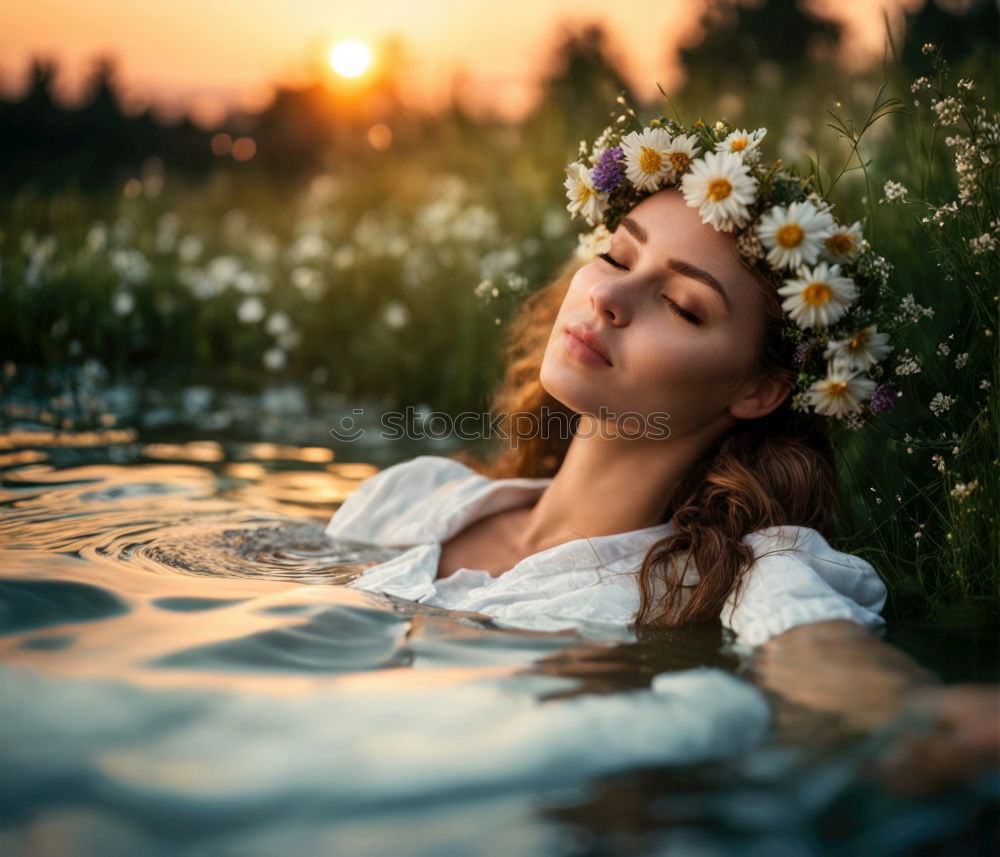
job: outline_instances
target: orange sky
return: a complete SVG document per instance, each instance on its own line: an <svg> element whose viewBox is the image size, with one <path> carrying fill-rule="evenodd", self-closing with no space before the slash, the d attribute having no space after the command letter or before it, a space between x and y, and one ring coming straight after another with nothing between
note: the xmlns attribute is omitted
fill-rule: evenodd
<svg viewBox="0 0 1000 857"><path fill-rule="evenodd" d="M257 108L266 102L272 82L301 80L310 62L321 61L332 42L351 37L373 45L390 34L404 38L410 59L408 89L414 103L435 104L447 93L454 70L463 68L474 90L512 117L530 104L538 71L560 21L603 21L626 75L643 97L656 95L656 80L669 88L678 82L674 59L677 42L694 35L701 10L710 0L468 0L384 0L365 4L352 0L246 0L228 3L218 0L33 0L26 4L0 3L0 87L9 92L20 88L29 57L43 55L58 59L63 70L63 92L74 94L97 55L114 55L127 93L133 98L192 108L207 118L231 104ZM893 11L920 6L924 0L808 0L809 5L849 23L853 56L858 61L882 53L882 4Z"/></svg>

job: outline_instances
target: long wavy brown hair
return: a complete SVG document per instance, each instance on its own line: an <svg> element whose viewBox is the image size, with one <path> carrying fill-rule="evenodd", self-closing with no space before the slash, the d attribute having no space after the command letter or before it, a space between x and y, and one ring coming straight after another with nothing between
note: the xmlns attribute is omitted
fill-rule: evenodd
<svg viewBox="0 0 1000 857"><path fill-rule="evenodd" d="M650 547L638 571L640 605L634 623L675 625L716 619L730 594L737 596L746 573L758 554L741 539L750 532L770 526L797 525L826 530L837 503L832 452L823 417L791 409L791 396L765 417L741 420L703 455L665 506L664 521L673 519L673 532ZM504 346L506 369L490 399L491 413L501 416L507 444L485 460L468 453L454 456L491 478L552 477L561 465L580 416L546 393L539 379L543 355L560 306L581 261L571 257L550 283L526 297L506 330ZM774 373L794 383L796 374L789 348L780 335L784 315L774 282L747 265L758 288L766 316L756 353L757 370ZM694 586L681 584L690 561L699 575ZM528 412L535 421L533 429L522 415Z"/></svg>

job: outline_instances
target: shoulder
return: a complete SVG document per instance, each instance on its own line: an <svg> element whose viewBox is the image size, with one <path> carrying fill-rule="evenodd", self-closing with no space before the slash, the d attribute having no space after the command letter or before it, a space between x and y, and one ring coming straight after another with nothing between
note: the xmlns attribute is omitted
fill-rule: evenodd
<svg viewBox="0 0 1000 857"><path fill-rule="evenodd" d="M835 550L818 531L809 527L787 525L765 528L749 534L742 540L754 549L755 559L738 593L728 599L721 615L723 623L732 629L743 644L753 647L795 626L832 619L848 619L873 628L885 623L880 614L886 599L886 588L873 566L861 557Z"/></svg>
<svg viewBox="0 0 1000 857"><path fill-rule="evenodd" d="M475 471L463 464L447 457L434 455L420 455L387 467L362 482L335 511L325 530L328 537L371 543L394 543L394 537L400 523L406 521L416 505L455 482L476 475Z"/></svg>

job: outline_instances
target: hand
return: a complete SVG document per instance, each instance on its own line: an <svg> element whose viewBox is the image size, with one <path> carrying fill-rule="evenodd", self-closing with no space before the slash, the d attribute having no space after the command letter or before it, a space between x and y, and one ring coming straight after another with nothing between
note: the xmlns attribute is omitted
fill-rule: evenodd
<svg viewBox="0 0 1000 857"><path fill-rule="evenodd" d="M877 775L891 790L906 794L925 794L970 782L983 772L1000 768L1000 687L989 685L956 685L944 687L922 688L910 693L897 722L899 734L883 753L877 765Z"/></svg>

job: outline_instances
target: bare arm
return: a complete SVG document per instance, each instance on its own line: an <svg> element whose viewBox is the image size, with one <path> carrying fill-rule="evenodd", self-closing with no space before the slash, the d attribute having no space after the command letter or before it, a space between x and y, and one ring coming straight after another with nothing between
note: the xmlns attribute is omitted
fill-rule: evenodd
<svg viewBox="0 0 1000 857"><path fill-rule="evenodd" d="M904 714L927 724L918 732L902 732L883 759L882 772L898 790L920 792L966 781L982 770L1000 765L1000 692L995 685L943 685L933 674L862 625L841 619L801 625L771 639L756 650L751 666L754 680L773 695L777 726L787 737L811 739L831 729L839 733L866 733L896 721Z"/></svg>

